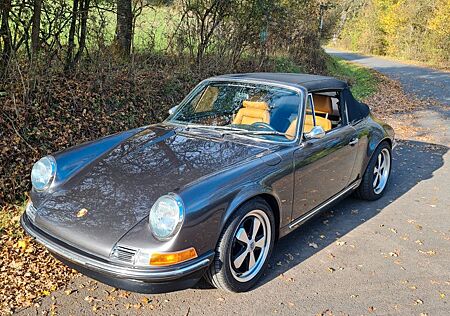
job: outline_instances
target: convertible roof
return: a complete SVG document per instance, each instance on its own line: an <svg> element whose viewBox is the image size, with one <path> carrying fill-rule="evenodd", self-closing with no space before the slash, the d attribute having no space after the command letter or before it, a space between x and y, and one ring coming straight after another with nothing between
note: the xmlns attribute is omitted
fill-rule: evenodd
<svg viewBox="0 0 450 316"><path fill-rule="evenodd" d="M315 75L306 74L286 73L243 73L241 74L232 74L222 75L215 77L209 79L213 79L212 80L216 78L225 79L237 80L241 79L250 80L262 80L292 85L302 86L309 91L319 90L334 89L344 89L348 87L347 83L345 82L331 77Z"/></svg>

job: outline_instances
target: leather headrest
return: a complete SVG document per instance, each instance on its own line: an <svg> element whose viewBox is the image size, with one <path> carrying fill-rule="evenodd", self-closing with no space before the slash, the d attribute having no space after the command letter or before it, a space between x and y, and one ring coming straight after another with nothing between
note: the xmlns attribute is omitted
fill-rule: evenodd
<svg viewBox="0 0 450 316"><path fill-rule="evenodd" d="M269 108L268 104L266 102L262 101L252 101L244 100L243 103L243 107L248 108L258 109L263 110L268 110Z"/></svg>

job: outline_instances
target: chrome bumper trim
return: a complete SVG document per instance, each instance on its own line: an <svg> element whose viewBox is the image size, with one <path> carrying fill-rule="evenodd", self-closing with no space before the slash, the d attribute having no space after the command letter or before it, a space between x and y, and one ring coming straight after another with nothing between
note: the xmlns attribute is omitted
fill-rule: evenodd
<svg viewBox="0 0 450 316"><path fill-rule="evenodd" d="M102 262L75 252L60 245L54 241L48 238L38 231L30 221L26 213L21 216L21 224L25 231L38 242L46 247L51 252L75 264L100 273L119 278L153 282L174 280L183 277L208 266L211 261L209 257L196 259L198 261L181 266L173 267L160 271L138 268L132 268L120 266L106 262Z"/></svg>

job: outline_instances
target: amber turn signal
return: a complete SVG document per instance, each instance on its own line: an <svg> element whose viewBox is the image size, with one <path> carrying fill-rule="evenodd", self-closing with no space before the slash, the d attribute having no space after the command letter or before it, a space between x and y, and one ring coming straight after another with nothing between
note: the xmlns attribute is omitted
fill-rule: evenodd
<svg viewBox="0 0 450 316"><path fill-rule="evenodd" d="M153 253L151 256L150 261L150 265L157 266L164 266L171 265L183 262L197 257L197 253L195 249L192 247L178 252L158 253Z"/></svg>

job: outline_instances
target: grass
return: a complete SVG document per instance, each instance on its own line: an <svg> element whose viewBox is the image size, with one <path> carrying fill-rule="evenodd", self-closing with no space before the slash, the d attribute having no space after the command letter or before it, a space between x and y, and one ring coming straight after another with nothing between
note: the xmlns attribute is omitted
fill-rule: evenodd
<svg viewBox="0 0 450 316"><path fill-rule="evenodd" d="M349 82L353 95L358 99L362 99L367 98L371 96L377 92L379 80L374 71L370 69L342 59L334 57L331 57L327 63L327 68L330 75Z"/></svg>

